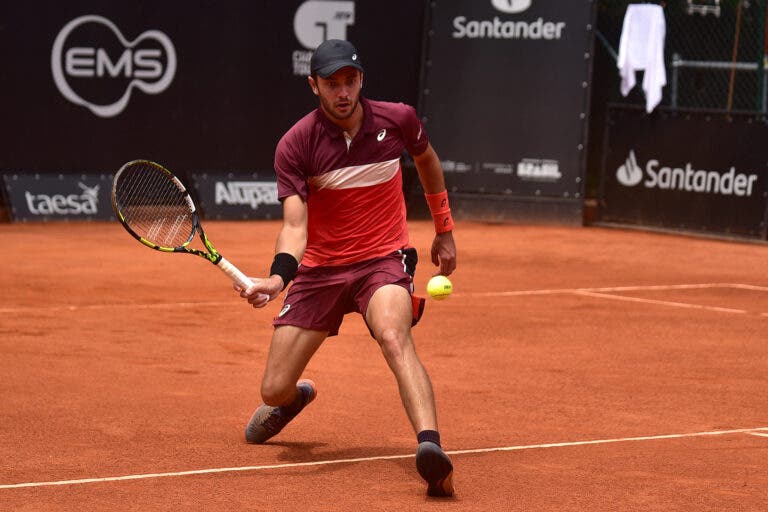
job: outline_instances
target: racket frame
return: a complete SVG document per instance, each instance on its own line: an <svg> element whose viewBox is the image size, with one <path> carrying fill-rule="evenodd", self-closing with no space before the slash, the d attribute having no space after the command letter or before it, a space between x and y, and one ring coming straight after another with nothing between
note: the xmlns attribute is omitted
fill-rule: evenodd
<svg viewBox="0 0 768 512"><path fill-rule="evenodd" d="M236 283L245 290L253 284L251 280L235 266L221 255L215 248L206 235L200 222L198 211L187 189L178 177L161 165L153 161L140 159L126 162L114 176L111 194L112 206L118 220L128 233L144 245L157 251L173 253L185 253L199 256L209 261L218 267ZM189 208L192 218L192 229L185 243L179 246L173 247L160 246L136 233L129 225L118 204L116 187L118 179L124 170L133 165L147 165L158 169L165 173L182 194ZM189 246L197 232L206 250L204 251Z"/></svg>

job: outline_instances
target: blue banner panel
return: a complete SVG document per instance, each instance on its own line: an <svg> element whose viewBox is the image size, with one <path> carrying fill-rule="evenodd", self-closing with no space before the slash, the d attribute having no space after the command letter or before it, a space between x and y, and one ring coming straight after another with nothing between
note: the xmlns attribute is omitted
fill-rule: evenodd
<svg viewBox="0 0 768 512"><path fill-rule="evenodd" d="M112 175L97 175L8 173L3 175L7 198L10 203L11 216L13 220L22 222L84 220L115 220L110 197L112 182Z"/></svg>
<svg viewBox="0 0 768 512"><path fill-rule="evenodd" d="M604 151L599 217L601 221L691 231L765 239L768 196L768 125L761 116L716 112L679 112L660 109L652 115L647 115L642 108L610 106Z"/></svg>
<svg viewBox="0 0 768 512"><path fill-rule="evenodd" d="M237 220L242 219L257 219L266 220L282 218L282 204L278 199L277 184L273 173L196 173L191 176L195 194L199 201L199 207L202 212L202 216L207 219Z"/></svg>

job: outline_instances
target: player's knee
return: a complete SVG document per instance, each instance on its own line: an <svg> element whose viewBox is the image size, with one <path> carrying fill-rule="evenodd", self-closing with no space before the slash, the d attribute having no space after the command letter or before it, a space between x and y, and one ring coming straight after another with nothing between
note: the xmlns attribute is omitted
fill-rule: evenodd
<svg viewBox="0 0 768 512"><path fill-rule="evenodd" d="M406 333L398 329L386 329L379 334L378 340L382 351L385 357L391 364L403 361L410 347L410 341Z"/></svg>
<svg viewBox="0 0 768 512"><path fill-rule="evenodd" d="M295 384L286 379L278 378L266 378L262 381L261 388L261 396L265 404L272 406L277 406L286 404L291 402L294 397L295 389Z"/></svg>

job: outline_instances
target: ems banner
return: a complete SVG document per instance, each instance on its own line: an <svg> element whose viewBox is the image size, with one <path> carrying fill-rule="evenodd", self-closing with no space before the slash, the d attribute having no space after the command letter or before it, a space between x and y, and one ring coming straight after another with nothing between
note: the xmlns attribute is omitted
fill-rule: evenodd
<svg viewBox="0 0 768 512"><path fill-rule="evenodd" d="M0 10L0 91L4 91L2 105L0 173L106 174L116 172L124 162L136 159L154 160L181 174L203 169L212 173L251 172L272 169L276 143L291 126L319 104L307 81L310 58L315 48L328 37L353 40L362 56L366 72L364 92L367 97L416 104L425 4L411 0L376 2L348 0L285 0L277 2L242 0L193 2L70 0L61 2L5 2ZM54 200L48 208L36 203L28 211L29 216L58 216L65 208ZM70 201L66 215L83 217L90 206ZM248 215L264 208L250 201L241 206ZM381 27L396 27L397 37L382 37ZM255 199L257 192L237 190Z"/></svg>
<svg viewBox="0 0 768 512"><path fill-rule="evenodd" d="M593 2L585 0L564 2L555 0L438 0L430 3L421 105L427 131L442 161L449 188L458 192L523 198L529 202L533 199L580 201L583 186L591 61Z"/></svg>
<svg viewBox="0 0 768 512"><path fill-rule="evenodd" d="M766 238L766 210L768 192L768 125L759 116L705 112L672 112L662 108L649 117L641 108L612 106L609 110L604 152L605 156L601 187L600 221L631 224L677 230L705 232L762 239Z"/></svg>

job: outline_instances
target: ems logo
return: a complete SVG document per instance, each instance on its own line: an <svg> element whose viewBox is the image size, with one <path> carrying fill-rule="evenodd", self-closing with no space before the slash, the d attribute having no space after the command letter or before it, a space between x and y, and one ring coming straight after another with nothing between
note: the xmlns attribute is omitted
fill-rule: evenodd
<svg viewBox="0 0 768 512"><path fill-rule="evenodd" d="M95 15L86 15L74 19L65 25L58 34L53 45L51 55L51 68L55 84L63 96L73 103L87 108L97 116L107 118L116 116L126 108L134 88L148 94L158 94L166 90L173 80L176 69L176 51L171 41L164 33L157 30L147 30L130 42L113 23L104 17Z"/></svg>
<svg viewBox="0 0 768 512"><path fill-rule="evenodd" d="M616 172L616 179L623 185L629 187L635 186L641 182L643 178L643 170L638 164L633 150L630 150L629 155L624 164L619 167Z"/></svg>

